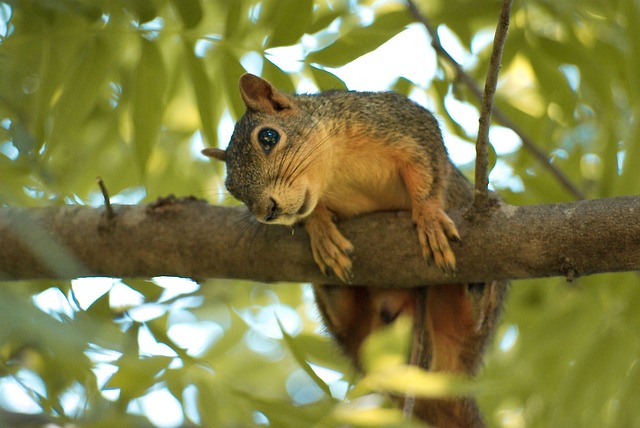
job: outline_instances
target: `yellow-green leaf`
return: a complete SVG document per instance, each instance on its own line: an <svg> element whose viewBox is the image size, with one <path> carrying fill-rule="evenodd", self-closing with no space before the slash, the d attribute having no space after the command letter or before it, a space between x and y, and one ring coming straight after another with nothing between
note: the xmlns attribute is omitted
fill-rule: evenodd
<svg viewBox="0 0 640 428"><path fill-rule="evenodd" d="M313 0L271 0L262 4L267 8L264 21L273 29L267 43L267 47L286 46L296 43L302 36L305 32L311 20L313 8Z"/></svg>
<svg viewBox="0 0 640 428"><path fill-rule="evenodd" d="M217 136L215 130L214 100L210 80L208 76L202 59L195 55L194 47L192 43L188 41L184 41L183 45L187 68L193 88L200 117L203 137L209 146L217 146Z"/></svg>
<svg viewBox="0 0 640 428"><path fill-rule="evenodd" d="M201 2L200 0L172 0L172 4L177 11L183 23L184 27L188 29L196 27L200 23L202 19L203 14Z"/></svg>
<svg viewBox="0 0 640 428"><path fill-rule="evenodd" d="M216 58L219 62L220 74L222 78L223 86L227 96L227 105L231 111L233 117L240 117L244 112L245 106L240 97L238 87L238 80L245 71L238 58L230 50L222 45L217 52Z"/></svg>
<svg viewBox="0 0 640 428"><path fill-rule="evenodd" d="M288 334L285 330L279 319L278 320L278 324L281 330L284 340L295 359L303 370L328 397L332 396L330 388L315 372L308 363L305 351L300 347L298 345L294 337Z"/></svg>
<svg viewBox="0 0 640 428"><path fill-rule="evenodd" d="M53 109L53 128L50 135L48 149L66 140L69 133L77 132L78 128L89 116L95 106L101 92L102 86L110 72L112 64L112 55L107 41L97 38L86 44L83 54L77 57L74 64L70 65L71 70L65 82L60 95Z"/></svg>
<svg viewBox="0 0 640 428"><path fill-rule="evenodd" d="M167 369L173 358L164 356L156 356L141 358L135 356L125 355L116 362L119 369L108 381L104 388L117 388L121 389L121 399L128 401L144 394L147 390L158 382L157 377L161 371Z"/></svg>
<svg viewBox="0 0 640 428"><path fill-rule="evenodd" d="M142 38L141 57L136 70L134 80L134 96L132 102L133 130L135 148L141 170L144 171L151 151L157 141L162 122L164 110L164 96L167 85L167 79L165 67L161 54L155 43Z"/></svg>
<svg viewBox="0 0 640 428"><path fill-rule="evenodd" d="M145 23L150 21L156 18L157 14L157 5L155 0L127 0L124 4L126 8L130 10L137 18L140 23Z"/></svg>
<svg viewBox="0 0 640 428"><path fill-rule="evenodd" d="M270 82L279 89L286 92L291 93L295 93L295 88L289 74L283 71L275 65L266 57L265 58L263 68L262 76Z"/></svg>
<svg viewBox="0 0 640 428"><path fill-rule="evenodd" d="M365 54L374 50L400 32L411 22L410 18L407 12L403 10L390 12L378 18L369 26L354 29L338 38L335 42L321 50L314 52L307 57L307 63L317 63L331 67L339 67L352 61Z"/></svg>
<svg viewBox="0 0 640 428"><path fill-rule="evenodd" d="M346 84L338 77L332 73L320 68L314 66L310 66L309 69L310 69L316 84L320 90L332 90L336 89L345 90L347 89Z"/></svg>

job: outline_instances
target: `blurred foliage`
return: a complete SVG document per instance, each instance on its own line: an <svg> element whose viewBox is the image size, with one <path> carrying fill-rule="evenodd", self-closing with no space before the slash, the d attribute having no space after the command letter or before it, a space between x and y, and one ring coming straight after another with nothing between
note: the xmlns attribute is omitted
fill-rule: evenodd
<svg viewBox="0 0 640 428"><path fill-rule="evenodd" d="M402 2L331 0L3 0L0 9L0 205L35 206L58 204L102 204L95 177L103 177L115 202L138 203L171 193L208 198L213 203L230 203L222 187L222 168L198 155L201 148L228 137L229 118L236 118L244 111L235 83L244 69L260 73L281 88L292 91L302 83L324 89L346 87L332 71L373 50L413 23ZM440 382L442 393L462 386L420 376L389 377L389 365L399 361L403 346L396 331L371 342L371 375L356 385L348 365L319 329L308 288L297 285L271 285L209 280L200 286L185 280L105 280L18 282L0 286L0 405L13 412L36 413L86 426L140 426L147 419L157 425L201 424L207 426L404 426L397 411L372 390L419 387L424 382ZM531 1L515 3L497 99L498 106L591 198L639 193L640 186L630 163L640 157L640 41L636 33L640 19L640 5L634 0ZM490 424L497 427L577 426L598 427L639 426L640 282L636 273L597 275L568 284L560 279L518 281L512 288L503 321L480 379L466 387L476 392ZM474 79L483 83L499 2L456 0L418 3ZM570 200L569 194L520 146L499 153L493 184L513 205ZM448 134L471 143L476 135L461 123L455 107L478 105L447 64L440 63L427 86L400 76L392 88L406 94L427 95ZM276 48L298 44L299 59L296 70L282 69ZM473 165L459 165L467 174Z"/></svg>

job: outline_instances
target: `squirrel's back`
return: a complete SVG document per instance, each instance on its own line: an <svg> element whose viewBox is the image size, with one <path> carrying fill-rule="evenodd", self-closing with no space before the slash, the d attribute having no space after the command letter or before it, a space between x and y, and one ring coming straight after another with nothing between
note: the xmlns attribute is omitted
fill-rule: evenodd
<svg viewBox="0 0 640 428"><path fill-rule="evenodd" d="M381 140L392 146L405 141L407 136L411 136L413 140L419 144L418 148L428 153L432 162L441 159L450 166L446 186L445 197L446 209L453 209L467 206L473 201L472 185L462 173L450 163L442 139L441 132L437 120L430 111L402 95L394 92L364 92L331 90L313 94L293 95L301 107L316 119L317 126L325 126L332 125L328 132L338 133L345 128L357 128L377 140Z"/></svg>
<svg viewBox="0 0 640 428"><path fill-rule="evenodd" d="M395 92L362 92L333 90L315 94L295 95L294 97L298 105L319 123L336 127L331 130L338 134L343 128L358 127L360 131L376 140L380 140L392 145L406 141L406 137L410 137L420 144L420 149L425 150L435 158L446 158L446 151L442 143L442 136L437 121L431 112L409 99Z"/></svg>

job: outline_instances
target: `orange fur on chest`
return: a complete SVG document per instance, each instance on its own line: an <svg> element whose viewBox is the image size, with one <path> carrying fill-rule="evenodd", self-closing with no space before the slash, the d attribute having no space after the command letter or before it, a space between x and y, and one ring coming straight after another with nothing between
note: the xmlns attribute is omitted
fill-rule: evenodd
<svg viewBox="0 0 640 428"><path fill-rule="evenodd" d="M393 144L366 137L353 131L350 135L345 135L330 142L334 148L325 188L319 202L341 217L347 217L374 211L408 209L411 207L411 200L400 172L400 165L408 155L406 146L401 143Z"/></svg>

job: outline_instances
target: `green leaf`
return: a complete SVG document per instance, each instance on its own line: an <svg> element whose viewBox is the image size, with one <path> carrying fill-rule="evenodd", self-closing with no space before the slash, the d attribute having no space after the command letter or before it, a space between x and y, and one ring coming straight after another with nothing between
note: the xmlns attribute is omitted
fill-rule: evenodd
<svg viewBox="0 0 640 428"><path fill-rule="evenodd" d="M629 368L638 363L634 355L638 350L636 339L628 336L623 329L607 326L604 330L592 335L584 348L579 350L576 360L566 372L566 378L557 392L556 402L559 406L554 406L549 426L563 426L577 422L579 426L586 426L600 416L603 410L603 403L595 403L587 408L577 404L588 402L593 393L589 388L584 388L585 378L602 390L603 396L611 396L615 394L627 375L627 371L620 368Z"/></svg>
<svg viewBox="0 0 640 428"><path fill-rule="evenodd" d="M306 355L302 348L297 344L296 339L287 333L281 323L280 319L277 319L278 324L283 335L284 340L295 359L305 372L328 397L332 396L330 388L314 371L309 364L307 360Z"/></svg>
<svg viewBox="0 0 640 428"><path fill-rule="evenodd" d="M138 19L141 24L148 22L156 18L157 14L157 5L155 0L128 0L124 2L125 7L131 11Z"/></svg>
<svg viewBox="0 0 640 428"><path fill-rule="evenodd" d="M38 151L37 142L35 138L25 127L22 122L17 120L12 122L9 130L10 132L11 140L15 148L17 148L21 155L27 155L34 152Z"/></svg>
<svg viewBox="0 0 640 428"><path fill-rule="evenodd" d="M424 428L426 425L417 420L407 420L403 415L401 409L393 408L366 406L345 406L334 413L335 414L332 426L343 426L363 428Z"/></svg>
<svg viewBox="0 0 640 428"><path fill-rule="evenodd" d="M135 73L134 94L132 101L133 133L138 161L142 171L145 171L147 162L151 152L157 141L162 124L162 119L164 111L164 102L167 83L167 77L164 63L160 51L155 43L142 38L141 57Z"/></svg>
<svg viewBox="0 0 640 428"><path fill-rule="evenodd" d="M396 81L393 86L393 91L397 92L404 95L408 97L414 88L415 86L412 81L409 80L403 77L399 77Z"/></svg>
<svg viewBox="0 0 640 428"><path fill-rule="evenodd" d="M313 0L271 0L263 3L263 7L267 9L264 15L265 17L263 21L269 27L273 29L267 43L267 47L284 46L288 46L297 42L304 34L311 21L313 9Z"/></svg>
<svg viewBox="0 0 640 428"><path fill-rule="evenodd" d="M608 412L611 416L612 422L609 426L615 426L619 427L630 426L637 426L640 420L637 411L637 404L640 399L640 391L637 386L640 385L640 364L636 361L630 367L625 377L621 380L619 389L617 390L613 399L621 404L617 411L613 412ZM635 348L635 355L637 355L638 350Z"/></svg>
<svg viewBox="0 0 640 428"><path fill-rule="evenodd" d="M332 73L320 68L313 66L309 67L313 76L315 82L321 91L328 90L335 90L333 89L345 90L347 89L346 84L338 77Z"/></svg>
<svg viewBox="0 0 640 428"><path fill-rule="evenodd" d="M245 111L245 106L239 94L238 85L238 81L241 75L245 73L245 69L241 64L238 58L225 46L221 46L217 53L216 58L219 62L220 74L222 77L222 86L225 90L227 101L227 105L231 111L233 117L239 118Z"/></svg>
<svg viewBox="0 0 640 428"><path fill-rule="evenodd" d="M405 26L411 23L410 15L404 10L390 12L377 18L372 24L366 27L354 29L339 37L335 42L321 50L311 53L307 58L307 63L318 63L330 67L339 67L353 61L361 56L374 50L405 29Z"/></svg>
<svg viewBox="0 0 640 428"><path fill-rule="evenodd" d="M225 40L233 40L237 34L243 34L241 30L247 20L244 14L244 2L240 1L232 1L227 4L228 8L223 35Z"/></svg>
<svg viewBox="0 0 640 428"><path fill-rule="evenodd" d="M296 346L300 349L304 350L306 360L311 363L340 372L349 372L352 368L351 361L343 354L338 351L338 347L330 337L306 332L303 332L295 337Z"/></svg>
<svg viewBox="0 0 640 428"><path fill-rule="evenodd" d="M120 399L127 402L144 394L150 388L158 382L158 377L159 373L167 368L173 359L165 356L156 356L139 358L138 356L131 356L125 353L115 364L120 368L106 383L105 388L117 388L121 389Z"/></svg>
<svg viewBox="0 0 640 428"><path fill-rule="evenodd" d="M99 320L105 320L112 321L114 314L110 306L109 290L102 295L98 298L86 309L86 313Z"/></svg>
<svg viewBox="0 0 640 428"><path fill-rule="evenodd" d="M365 368L365 371L373 373L381 367L384 368L390 365L396 366L405 362L409 353L412 323L411 317L407 316L401 316L392 324L369 335L363 343L360 354L362 366Z"/></svg>
<svg viewBox="0 0 640 428"><path fill-rule="evenodd" d="M493 145L490 141L487 146L488 158L488 168L487 170L490 175L491 172L497 163L498 157L498 156Z"/></svg>
<svg viewBox="0 0 640 428"><path fill-rule="evenodd" d="M177 369L167 369L167 370L162 377L167 386L167 388L173 396L180 400L182 399L182 395L185 388L189 385L189 381L188 374L187 370L183 368Z"/></svg>
<svg viewBox="0 0 640 428"><path fill-rule="evenodd" d="M270 426L279 427L336 426L332 425L319 424L326 416L330 415L336 404L335 400L322 400L309 404L301 406L293 406L289 403L283 400L278 400L270 398L262 398L237 389L236 393L238 396L251 403L252 407L260 411L266 415L270 422Z"/></svg>
<svg viewBox="0 0 640 428"><path fill-rule="evenodd" d="M634 120L627 133L624 143L620 149L625 151L622 166L622 174L616 181L615 188L613 193L617 195L634 194L638 194L639 190L638 186L637 161L640 155L640 128L640 124L638 120ZM640 107L635 106L635 117L639 117L640 113Z"/></svg>
<svg viewBox="0 0 640 428"><path fill-rule="evenodd" d="M334 21L338 18L345 14L349 13L348 9L343 6L347 5L338 3L336 9L330 9L325 7L321 4L317 6L319 6L320 10L314 12L313 17L313 21L307 29L307 33L312 34L320 31L325 29Z"/></svg>
<svg viewBox="0 0 640 428"><path fill-rule="evenodd" d="M373 390L389 392L401 395L410 394L414 394L421 397L440 397L447 396L470 387L464 383L466 379L459 374L427 371L411 365L400 365L396 366L391 366L380 369L374 370L366 375L362 382Z"/></svg>
<svg viewBox="0 0 640 428"><path fill-rule="evenodd" d="M191 42L184 40L183 45L187 68L196 98L201 124L203 136L207 145L217 147L217 135L215 131L214 99L210 80L208 76L202 59L195 55L194 46Z"/></svg>
<svg viewBox="0 0 640 428"><path fill-rule="evenodd" d="M167 334L169 325L169 312L167 312L163 315L147 322L145 324L157 342L165 344L175 352L181 359L186 361L191 359L184 348L179 347Z"/></svg>
<svg viewBox="0 0 640 428"><path fill-rule="evenodd" d="M89 2L83 2L75 0L59 0L54 2L46 1L40 2L39 6L44 10L57 12L61 15L72 13L82 16L91 21L97 20L101 17L103 12L100 7L94 4L89 4Z"/></svg>
<svg viewBox="0 0 640 428"><path fill-rule="evenodd" d="M158 300L161 296L164 291L164 288L159 286L153 282L148 280L136 279L127 279L121 281L125 284L139 292L145 297L145 301L150 302L154 302Z"/></svg>
<svg viewBox="0 0 640 428"><path fill-rule="evenodd" d="M60 144L69 139L68 134L76 133L78 128L85 122L92 112L98 100L103 84L106 80L112 67L112 53L107 41L97 38L87 42L82 54L75 59L58 99L53 108L53 128L49 139L48 150L52 149L55 145Z"/></svg>
<svg viewBox="0 0 640 428"><path fill-rule="evenodd" d="M202 5L200 0L171 0L174 7L177 10L185 28L190 29L195 27L201 22L203 15Z"/></svg>
<svg viewBox="0 0 640 428"><path fill-rule="evenodd" d="M213 361L220 359L224 359L232 349L241 344L248 329L248 327L244 320L234 311L231 312L231 320L232 326L226 330L223 336L209 349L208 349L203 357L204 360Z"/></svg>
<svg viewBox="0 0 640 428"><path fill-rule="evenodd" d="M216 426L218 421L222 419L221 414L225 411L221 397L220 385L213 382L210 376L197 373L204 371L200 368L193 368L192 382L196 387L198 391L197 398L197 404L198 412L205 426Z"/></svg>
<svg viewBox="0 0 640 428"><path fill-rule="evenodd" d="M276 66L265 56L262 74L262 77L272 83L276 87L281 90L285 92L291 93L295 93L295 88L292 81L290 74L286 73Z"/></svg>

